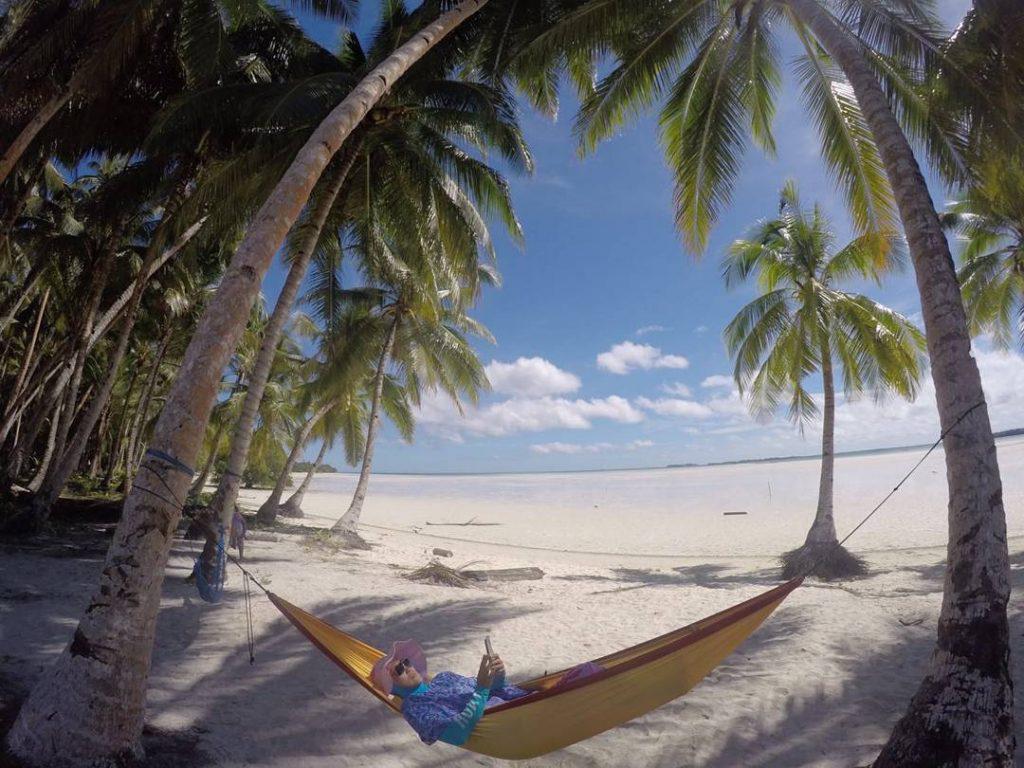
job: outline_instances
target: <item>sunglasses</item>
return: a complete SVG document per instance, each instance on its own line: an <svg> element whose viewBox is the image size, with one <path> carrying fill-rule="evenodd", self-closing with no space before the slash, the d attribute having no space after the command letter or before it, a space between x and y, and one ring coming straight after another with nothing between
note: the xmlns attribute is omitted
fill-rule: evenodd
<svg viewBox="0 0 1024 768"><path fill-rule="evenodd" d="M393 675L397 677L402 675L407 667L411 667L412 666L409 659L402 659L393 669Z"/></svg>

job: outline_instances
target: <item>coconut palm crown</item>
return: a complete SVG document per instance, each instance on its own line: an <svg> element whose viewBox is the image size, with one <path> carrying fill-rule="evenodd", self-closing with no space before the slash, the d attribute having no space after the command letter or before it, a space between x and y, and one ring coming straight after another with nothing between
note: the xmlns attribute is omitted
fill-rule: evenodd
<svg viewBox="0 0 1024 768"><path fill-rule="evenodd" d="M997 346L1007 349L1018 343L1024 349L1024 195L1024 171L1018 163L998 161L986 164L986 173L951 206L943 221L957 230L963 240L959 277L972 334L989 333Z"/></svg>

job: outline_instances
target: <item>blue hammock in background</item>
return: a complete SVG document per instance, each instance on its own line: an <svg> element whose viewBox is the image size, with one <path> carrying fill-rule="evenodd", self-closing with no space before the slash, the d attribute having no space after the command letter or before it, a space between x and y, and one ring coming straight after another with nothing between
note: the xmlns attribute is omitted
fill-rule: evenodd
<svg viewBox="0 0 1024 768"><path fill-rule="evenodd" d="M203 558L202 554L196 559L193 570L196 585L201 599L209 603L218 603L221 598L226 575L226 565L225 532L222 524L219 529L219 538L213 563L213 569L208 578L203 566Z"/></svg>

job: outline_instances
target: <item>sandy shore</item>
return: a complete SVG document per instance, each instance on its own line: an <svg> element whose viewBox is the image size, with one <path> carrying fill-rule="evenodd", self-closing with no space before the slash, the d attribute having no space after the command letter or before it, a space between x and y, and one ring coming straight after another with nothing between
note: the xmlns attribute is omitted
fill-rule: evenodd
<svg viewBox="0 0 1024 768"><path fill-rule="evenodd" d="M667 490L657 471L493 480L485 492L468 481L449 478L375 477L365 515L372 552L336 553L309 547L302 533L278 534L278 540L249 542L249 566L272 590L378 646L406 636L422 641L433 667L472 674L488 633L516 679L593 658L685 624L759 593L776 582L774 554L801 539L810 514L804 497L787 499L785 489L810 470L795 463L715 468L690 473L689 503L661 506L642 502ZM942 589L944 520L943 483L929 472L915 492L899 496L864 541L873 574L855 582L805 585L733 656L685 698L588 741L523 766L851 766L867 764L883 743L920 678L933 642ZM487 766L499 762L440 744L430 747L319 654L262 598L255 600L256 664L249 665L240 578L232 573L224 603L207 606L183 580L199 547L180 540L169 563L151 681L148 716L154 728L186 737L194 764L314 768L342 766ZM26 687L66 642L94 584L103 553L95 548L60 558L54 552L6 551L0 578L0 676ZM427 562L435 545L454 550L453 565L483 560L483 567L541 566L544 580L455 589L410 583L400 575ZM1024 527L1021 516L1022 473L1007 471L1024 460L1024 444L999 448L1007 494L1015 591L1011 607L1018 712L1024 712L1021 594L1024 585ZM840 528L889 488L888 474L902 474L905 456L848 458L840 483ZM318 478L306 506L310 525L329 523L344 509L343 477ZM462 522L474 516L495 526L429 527L426 522ZM542 510L532 498L538 487L555 501ZM624 488L639 483L633 511ZM870 497L854 477L874 479ZM266 494L248 491L244 501L252 505ZM774 480L770 501L765 490L765 471ZM848 463L869 460L855 473Z"/></svg>

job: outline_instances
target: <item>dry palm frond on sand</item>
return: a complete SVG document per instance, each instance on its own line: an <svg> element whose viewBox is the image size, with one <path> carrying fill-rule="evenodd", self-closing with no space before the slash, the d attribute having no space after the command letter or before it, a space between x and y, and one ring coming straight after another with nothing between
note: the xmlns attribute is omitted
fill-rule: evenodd
<svg viewBox="0 0 1024 768"><path fill-rule="evenodd" d="M462 588L467 588L476 582L461 573L466 568L481 561L469 562L455 569L435 559L424 566L404 576L409 580L434 584L444 586L450 586Z"/></svg>

